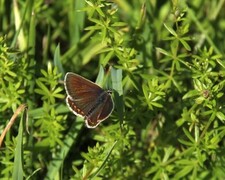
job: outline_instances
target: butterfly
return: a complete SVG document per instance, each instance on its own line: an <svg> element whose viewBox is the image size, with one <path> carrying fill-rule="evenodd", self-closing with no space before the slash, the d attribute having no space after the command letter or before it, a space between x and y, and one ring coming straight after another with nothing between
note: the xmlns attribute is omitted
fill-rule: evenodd
<svg viewBox="0 0 225 180"><path fill-rule="evenodd" d="M84 118L85 120L86 126L89 128L93 128L97 127L100 123L109 117L112 112L114 108L114 104L111 96L112 92L111 90L106 90L108 91L103 90L101 87L87 79L79 75L74 73L68 72L65 76L64 82L65 88L67 95L66 102L70 110L76 115Z"/></svg>

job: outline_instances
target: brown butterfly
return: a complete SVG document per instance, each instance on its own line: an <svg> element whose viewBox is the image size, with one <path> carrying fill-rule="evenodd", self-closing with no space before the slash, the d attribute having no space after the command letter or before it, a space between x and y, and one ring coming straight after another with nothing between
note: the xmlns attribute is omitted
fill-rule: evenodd
<svg viewBox="0 0 225 180"><path fill-rule="evenodd" d="M106 91L104 90L96 84L81 76L74 73L68 72L65 76L65 78L64 83L67 95L66 101L69 108L75 115L82 117L84 117L86 125L89 128L93 128L97 127L100 123L109 117L112 112L114 108L114 104L111 95L112 91Z"/></svg>

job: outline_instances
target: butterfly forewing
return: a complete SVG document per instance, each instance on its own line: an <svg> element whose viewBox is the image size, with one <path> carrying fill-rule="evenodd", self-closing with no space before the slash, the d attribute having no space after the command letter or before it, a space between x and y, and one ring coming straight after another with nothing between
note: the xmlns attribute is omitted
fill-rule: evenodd
<svg viewBox="0 0 225 180"><path fill-rule="evenodd" d="M69 103L67 98L67 103L70 104L72 103L73 101L75 105L76 103L77 109L79 109L85 113L88 113L89 109L92 108L92 102L96 101L96 97L97 97L102 93L105 91L92 82L76 74L72 73L67 73L66 77L65 78L65 85L68 96L70 100L70 102Z"/></svg>
<svg viewBox="0 0 225 180"><path fill-rule="evenodd" d="M65 77L65 87L68 95L75 100L79 100L82 99L87 96L94 97L96 94L96 96L105 91L99 87L99 86L88 80L76 74L72 73L67 73Z"/></svg>

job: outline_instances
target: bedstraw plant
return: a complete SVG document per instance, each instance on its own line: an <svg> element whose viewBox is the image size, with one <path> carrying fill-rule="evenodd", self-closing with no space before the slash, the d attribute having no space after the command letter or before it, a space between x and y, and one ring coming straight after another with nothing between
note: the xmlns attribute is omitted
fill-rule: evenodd
<svg viewBox="0 0 225 180"><path fill-rule="evenodd" d="M33 1L27 1L15 0L11 2L2 0L0 4L0 132L1 134L12 116L15 120L4 138L0 150L0 178L7 179L123 179L225 179L225 158L224 154L225 118L224 96L225 84L224 42L225 23L223 10L224 6L224 0L215 1L199 0L192 2L179 0L159 1L150 0L112 1L101 0ZM115 108L111 116L94 129L88 129L85 125L84 120L75 116L68 108L65 101L64 76L66 72L73 72L81 75L100 85L105 89L109 88L113 90L113 97Z"/></svg>

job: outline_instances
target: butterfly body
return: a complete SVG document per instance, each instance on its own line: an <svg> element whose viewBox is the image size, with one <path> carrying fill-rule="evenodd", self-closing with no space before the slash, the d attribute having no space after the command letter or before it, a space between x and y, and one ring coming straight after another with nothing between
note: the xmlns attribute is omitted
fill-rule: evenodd
<svg viewBox="0 0 225 180"><path fill-rule="evenodd" d="M94 128L99 125L99 123L107 119L113 110L114 106L114 104L111 97L111 91L106 91L104 90L96 84L76 74L70 72L66 74L64 84L65 82L65 87L67 95L66 101L69 108L75 115L79 116L84 117L86 124L88 128Z"/></svg>

